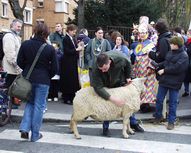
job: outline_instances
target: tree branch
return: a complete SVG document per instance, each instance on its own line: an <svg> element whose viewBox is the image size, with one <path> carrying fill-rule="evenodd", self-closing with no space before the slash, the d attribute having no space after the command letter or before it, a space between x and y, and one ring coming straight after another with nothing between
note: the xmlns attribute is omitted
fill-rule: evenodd
<svg viewBox="0 0 191 153"><path fill-rule="evenodd" d="M78 0L74 0L74 3L75 1L78 5Z"/></svg>
<svg viewBox="0 0 191 153"><path fill-rule="evenodd" d="M26 6L27 0L25 0L23 4L23 7L21 8L22 12Z"/></svg>

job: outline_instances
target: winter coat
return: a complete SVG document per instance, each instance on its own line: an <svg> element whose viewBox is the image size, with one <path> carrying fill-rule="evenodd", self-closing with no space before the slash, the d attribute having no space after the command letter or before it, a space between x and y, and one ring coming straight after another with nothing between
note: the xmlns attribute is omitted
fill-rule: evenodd
<svg viewBox="0 0 191 153"><path fill-rule="evenodd" d="M77 43L74 39L74 44L68 34L67 33L63 40L64 48L64 55L62 59L61 60L61 72L60 77L61 85L61 90L63 94L73 94L80 89L80 87L78 75L78 63L79 53L80 52L76 51Z"/></svg>
<svg viewBox="0 0 191 153"><path fill-rule="evenodd" d="M43 84L50 85L50 79L55 75L58 70L58 65L56 57L55 50L51 45L46 45L41 54L33 70L29 79L32 83ZM23 42L20 48L17 60L18 65L23 69L23 73L22 71L23 76L26 76L36 56L38 50L42 44L46 42L46 41L42 39L35 36L35 37L30 39Z"/></svg>
<svg viewBox="0 0 191 153"><path fill-rule="evenodd" d="M186 46L187 50L187 53L189 57L189 66L187 70L185 80L183 81L187 82L191 82L191 38L189 38L185 46Z"/></svg>
<svg viewBox="0 0 191 153"><path fill-rule="evenodd" d="M63 42L64 37L63 33L61 34L57 33L59 32L55 32L51 34L50 34L49 38L51 42L52 44L52 42L56 42L59 43L60 48L63 53L63 47L64 49Z"/></svg>
<svg viewBox="0 0 191 153"><path fill-rule="evenodd" d="M163 62L165 59L166 54L167 56L168 51L172 50L170 49L170 45L168 40L171 36L171 33L170 32L166 32L164 33L159 35L158 40L158 42L156 46L156 52L152 51L149 53L149 57L153 60L158 63Z"/></svg>
<svg viewBox="0 0 191 153"><path fill-rule="evenodd" d="M21 38L13 31L12 31L8 33L3 37L3 49L4 53L3 62L3 66L4 72L5 70L8 74L17 75L19 74L18 68L19 70L19 68L16 62L17 57L18 53L21 43Z"/></svg>
<svg viewBox="0 0 191 153"><path fill-rule="evenodd" d="M188 67L188 56L186 52L184 51L183 47L177 50L173 50L168 52L166 56L165 61L159 64L159 69L164 69L164 74L161 75L159 79L159 85L170 88L175 89L180 89L185 77L186 71Z"/></svg>

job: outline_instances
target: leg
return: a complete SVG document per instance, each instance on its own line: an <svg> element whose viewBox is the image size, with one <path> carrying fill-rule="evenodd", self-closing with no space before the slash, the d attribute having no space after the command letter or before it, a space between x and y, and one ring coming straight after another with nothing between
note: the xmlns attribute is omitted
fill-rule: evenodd
<svg viewBox="0 0 191 153"><path fill-rule="evenodd" d="M34 109L32 119L31 132L32 130L31 141L37 141L40 137L40 135L39 130L40 130L43 118L43 110L45 109L46 105L46 99L48 92L49 87L48 85L40 84L34 84L35 88L34 103Z"/></svg>
<svg viewBox="0 0 191 153"><path fill-rule="evenodd" d="M144 129L138 124L134 114L132 114L132 116L130 118L130 127L136 131L137 132L144 132Z"/></svg>
<svg viewBox="0 0 191 153"><path fill-rule="evenodd" d="M30 132L31 129L32 117L34 109L34 98L35 90L33 86L32 88L32 95L30 101L26 103L26 104L23 117L20 125L20 131L26 132Z"/></svg>
<svg viewBox="0 0 191 153"><path fill-rule="evenodd" d="M129 118L126 118L127 124L126 128L127 127L126 131L127 129L127 132L133 135L135 132L131 129L130 124L130 118L132 117L128 117L131 115L126 116Z"/></svg>
<svg viewBox="0 0 191 153"><path fill-rule="evenodd" d="M78 131L77 127L77 123L75 120L74 122L73 115L70 122L71 131L75 132L74 133L75 138L77 139L81 139L81 137Z"/></svg>
<svg viewBox="0 0 191 153"><path fill-rule="evenodd" d="M103 124L103 136L109 136L109 121L104 121Z"/></svg>
<svg viewBox="0 0 191 153"><path fill-rule="evenodd" d="M168 89L168 88L163 87L159 85L158 90L156 104L156 111L155 115L156 119L162 119L163 115L162 117L163 102L167 93Z"/></svg>
<svg viewBox="0 0 191 153"><path fill-rule="evenodd" d="M129 115L128 115L124 117L123 120L123 128L122 133L123 137L127 139L129 136L127 133L127 128L129 132L128 126L129 127L128 125L129 121Z"/></svg>
<svg viewBox="0 0 191 153"><path fill-rule="evenodd" d="M170 123L174 124L174 123L176 119L176 112L177 106L178 96L179 90L171 89L169 89L169 112L168 119L168 123Z"/></svg>

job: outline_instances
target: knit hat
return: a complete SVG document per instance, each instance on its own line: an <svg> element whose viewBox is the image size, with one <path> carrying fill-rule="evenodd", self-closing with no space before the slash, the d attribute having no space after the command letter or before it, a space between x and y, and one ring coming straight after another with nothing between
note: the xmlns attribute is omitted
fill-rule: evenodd
<svg viewBox="0 0 191 153"><path fill-rule="evenodd" d="M178 36L175 36L173 37L169 40L170 44L178 45L179 48L183 46L184 42L183 38Z"/></svg>

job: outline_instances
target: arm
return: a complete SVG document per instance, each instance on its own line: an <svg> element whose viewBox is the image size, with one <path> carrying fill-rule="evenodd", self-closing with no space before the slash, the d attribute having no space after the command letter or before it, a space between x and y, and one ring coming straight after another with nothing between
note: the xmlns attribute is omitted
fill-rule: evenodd
<svg viewBox="0 0 191 153"><path fill-rule="evenodd" d="M92 44L92 40L89 41L84 54L85 54L85 61L88 63L86 63L89 67L89 62L91 59L91 50Z"/></svg>
<svg viewBox="0 0 191 153"><path fill-rule="evenodd" d="M112 51L111 46L108 40L105 39L106 43L106 51L111 51L111 49Z"/></svg>
<svg viewBox="0 0 191 153"><path fill-rule="evenodd" d="M131 65L128 59L124 58L125 65L124 69L125 77L127 78L131 78Z"/></svg>
<svg viewBox="0 0 191 153"><path fill-rule="evenodd" d="M69 36L65 36L64 40L63 38L64 50L64 54L67 55L77 55L78 53L76 50L75 46L73 45L71 40L70 40Z"/></svg>
<svg viewBox="0 0 191 153"><path fill-rule="evenodd" d="M22 43L21 46L19 50L19 52L17 58L17 63L20 68L24 70L26 64L23 51L24 51L24 46Z"/></svg>
<svg viewBox="0 0 191 153"><path fill-rule="evenodd" d="M56 73L57 75L59 65L56 54L55 49L51 46L50 45L51 49L50 47L51 51L51 61L50 65L51 63L50 67L51 75L51 79Z"/></svg>

